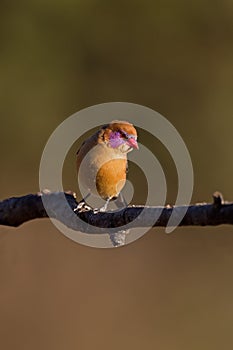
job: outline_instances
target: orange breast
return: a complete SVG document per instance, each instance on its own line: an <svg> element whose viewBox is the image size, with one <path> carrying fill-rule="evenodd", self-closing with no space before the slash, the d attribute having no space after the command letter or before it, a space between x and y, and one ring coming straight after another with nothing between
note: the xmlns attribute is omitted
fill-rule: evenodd
<svg viewBox="0 0 233 350"><path fill-rule="evenodd" d="M118 196L119 192L121 191L125 184L126 178L126 174L127 160L125 159L112 159L103 165L99 170L96 177L96 187L99 194L102 198L106 200L106 199Z"/></svg>

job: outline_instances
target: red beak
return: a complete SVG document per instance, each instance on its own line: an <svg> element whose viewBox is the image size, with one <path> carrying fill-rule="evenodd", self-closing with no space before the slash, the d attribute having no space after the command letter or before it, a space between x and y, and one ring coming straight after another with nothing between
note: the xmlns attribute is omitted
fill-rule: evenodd
<svg viewBox="0 0 233 350"><path fill-rule="evenodd" d="M135 149L139 149L139 147L136 139L134 138L129 138L127 142L131 147Z"/></svg>

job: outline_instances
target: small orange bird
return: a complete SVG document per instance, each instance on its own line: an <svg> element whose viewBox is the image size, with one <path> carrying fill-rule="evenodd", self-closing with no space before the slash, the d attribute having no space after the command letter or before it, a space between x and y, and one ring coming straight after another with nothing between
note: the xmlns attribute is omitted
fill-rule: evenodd
<svg viewBox="0 0 233 350"><path fill-rule="evenodd" d="M79 182L87 192L86 199L89 194L98 195L107 202L100 210L105 211L110 200L116 199L125 185L127 168L127 153L134 149L138 149L137 138L137 131L131 123L124 121L118 121L116 120L104 126L98 131L86 140L81 146L77 153L77 167Z"/></svg>

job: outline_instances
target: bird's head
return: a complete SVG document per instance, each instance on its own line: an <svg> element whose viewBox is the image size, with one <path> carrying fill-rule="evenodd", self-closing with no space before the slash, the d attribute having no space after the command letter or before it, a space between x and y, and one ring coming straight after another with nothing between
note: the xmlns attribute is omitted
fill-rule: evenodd
<svg viewBox="0 0 233 350"><path fill-rule="evenodd" d="M137 132L133 125L125 121L114 121L109 124L104 126L104 132L103 137L108 146L114 149L120 150L121 152L126 153L134 149L138 149L137 136Z"/></svg>

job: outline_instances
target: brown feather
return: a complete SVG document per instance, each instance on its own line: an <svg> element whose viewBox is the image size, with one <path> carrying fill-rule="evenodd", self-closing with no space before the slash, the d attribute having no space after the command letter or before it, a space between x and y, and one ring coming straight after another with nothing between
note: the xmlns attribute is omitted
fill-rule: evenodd
<svg viewBox="0 0 233 350"><path fill-rule="evenodd" d="M122 130L131 135L137 136L137 134L136 130L132 124L128 122L124 121L120 121L114 120L116 121L113 121L109 124L105 126L105 130L103 136L104 140L109 140L109 136L112 131L117 131Z"/></svg>

